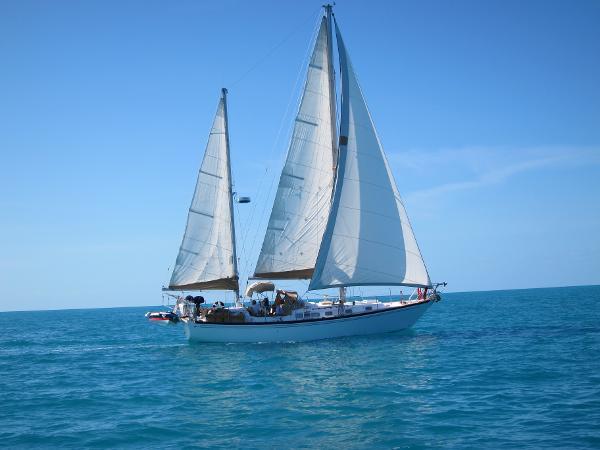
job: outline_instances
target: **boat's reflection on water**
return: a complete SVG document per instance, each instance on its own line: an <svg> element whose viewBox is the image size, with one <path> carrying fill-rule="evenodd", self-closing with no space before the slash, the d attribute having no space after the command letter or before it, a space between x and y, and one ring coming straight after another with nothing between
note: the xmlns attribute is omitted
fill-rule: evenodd
<svg viewBox="0 0 600 450"><path fill-rule="evenodd" d="M401 332L299 343L232 344L210 343L194 343L176 348L173 364L184 369L188 377L177 377L185 384L180 388L191 395L205 396L214 389L239 391L241 384L251 393L267 392L301 397L318 394L324 397L334 396L375 384L384 383L394 391L406 389L410 390L426 388L430 378L427 374L431 354L439 342L435 335L412 330L406 330Z"/></svg>

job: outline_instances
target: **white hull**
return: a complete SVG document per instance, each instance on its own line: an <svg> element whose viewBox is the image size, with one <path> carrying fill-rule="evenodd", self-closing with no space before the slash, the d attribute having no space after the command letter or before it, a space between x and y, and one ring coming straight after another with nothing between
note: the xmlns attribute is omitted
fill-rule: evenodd
<svg viewBox="0 0 600 450"><path fill-rule="evenodd" d="M317 340L356 335L364 335L391 332L410 328L425 312L433 301L425 301L365 314L324 319L274 323L256 323L234 324L196 323L183 319L186 335L190 341L204 342L297 342Z"/></svg>

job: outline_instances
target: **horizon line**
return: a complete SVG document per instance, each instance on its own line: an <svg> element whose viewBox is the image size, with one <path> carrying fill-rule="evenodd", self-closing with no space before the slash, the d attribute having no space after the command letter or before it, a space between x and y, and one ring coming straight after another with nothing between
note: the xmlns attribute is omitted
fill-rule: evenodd
<svg viewBox="0 0 600 450"><path fill-rule="evenodd" d="M4 310L0 311L0 314L7 313L32 312L66 311L71 311L103 309L116 309L133 308L154 307L159 305L127 305L123 306L110 306L88 307L62 308L38 309L12 310ZM516 291L542 289L558 289L582 287L600 287L600 284L584 284L580 285L569 285L557 286L535 287L522 288L502 289L476 290L468 291L455 291L445 292L445 294L461 294L476 293L491 292ZM308 296L306 300L311 300Z"/></svg>

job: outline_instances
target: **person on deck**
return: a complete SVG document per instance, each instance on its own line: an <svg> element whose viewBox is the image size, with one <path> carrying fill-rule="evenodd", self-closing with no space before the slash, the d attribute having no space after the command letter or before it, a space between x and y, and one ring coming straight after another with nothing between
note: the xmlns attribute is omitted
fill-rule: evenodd
<svg viewBox="0 0 600 450"><path fill-rule="evenodd" d="M253 299L251 305L248 309L249 313L253 316L259 316L260 314L261 309L260 306L255 299Z"/></svg>
<svg viewBox="0 0 600 450"><path fill-rule="evenodd" d="M278 315L278 316L283 314L283 310L282 307L284 303L283 296L280 292L278 292L275 298L273 311L273 315ZM282 312L280 314L279 310L280 311Z"/></svg>
<svg viewBox="0 0 600 450"><path fill-rule="evenodd" d="M266 297L265 297L262 302L263 310L264 310L264 314L265 316L269 315L269 299Z"/></svg>
<svg viewBox="0 0 600 450"><path fill-rule="evenodd" d="M276 305L283 303L283 297L280 291L277 292L277 293L274 301Z"/></svg>
<svg viewBox="0 0 600 450"><path fill-rule="evenodd" d="M212 306L212 309L215 310L220 310L224 308L224 303L221 301L215 301Z"/></svg>
<svg viewBox="0 0 600 450"><path fill-rule="evenodd" d="M200 316L201 310L201 306L205 301L203 297L202 296L198 296L194 297L189 296L185 298L191 297L194 304L194 317L196 317Z"/></svg>

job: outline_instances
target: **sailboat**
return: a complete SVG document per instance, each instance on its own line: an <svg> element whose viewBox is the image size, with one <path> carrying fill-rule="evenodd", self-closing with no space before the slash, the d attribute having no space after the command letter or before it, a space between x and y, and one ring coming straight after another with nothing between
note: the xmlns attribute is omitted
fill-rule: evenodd
<svg viewBox="0 0 600 450"><path fill-rule="evenodd" d="M247 287L245 295L252 303L244 305L240 292L237 262L227 108L227 90L223 89L198 177L184 235L167 291L197 291L228 290L235 292L235 305L227 307L218 301L209 306L200 295L179 296L175 307L189 340L215 342L262 342L303 341L397 331L411 327L440 296L437 290L442 283L432 283L357 79L331 6L326 4L314 45L284 167L282 171L264 239L252 279L258 280ZM346 288L356 286L408 286L416 289L419 295L385 301L346 296ZM277 290L271 280L310 280L309 291L337 288L340 294L317 302L301 299L297 292ZM340 68L341 104L338 130L336 84L333 57L333 33L336 37ZM271 302L265 293L271 292Z"/></svg>

